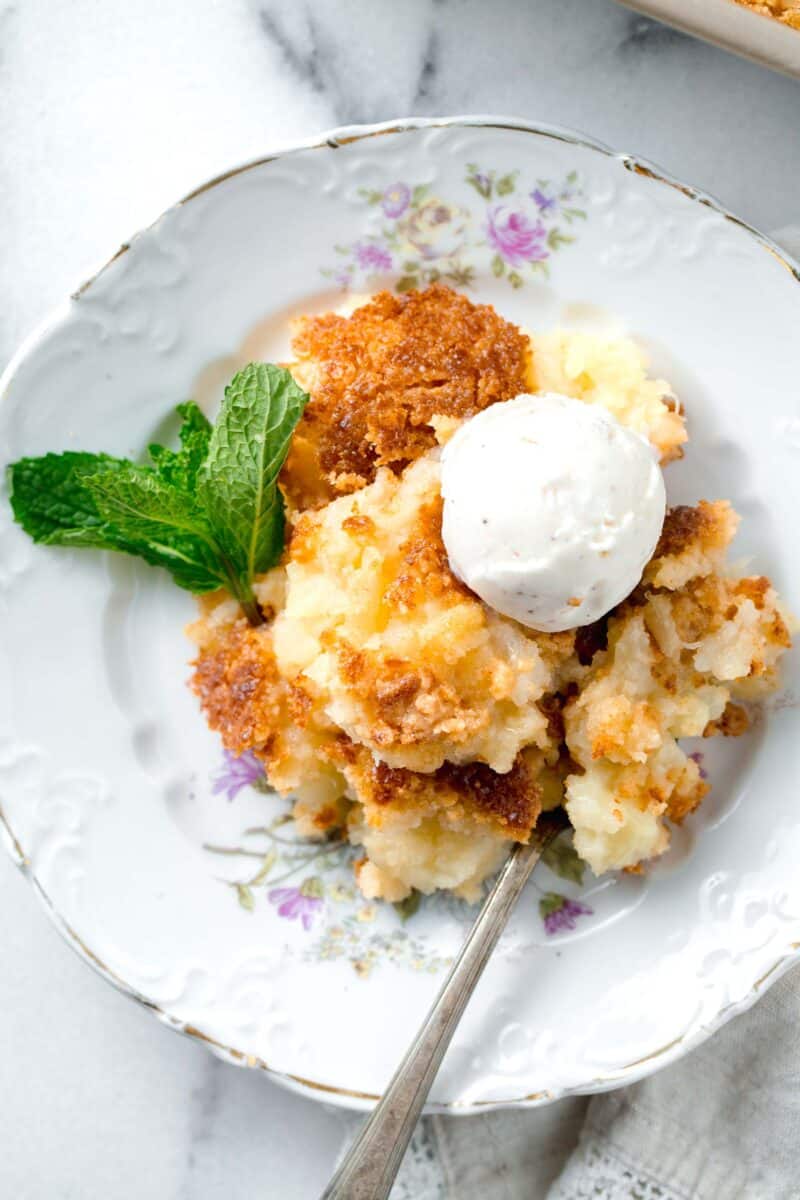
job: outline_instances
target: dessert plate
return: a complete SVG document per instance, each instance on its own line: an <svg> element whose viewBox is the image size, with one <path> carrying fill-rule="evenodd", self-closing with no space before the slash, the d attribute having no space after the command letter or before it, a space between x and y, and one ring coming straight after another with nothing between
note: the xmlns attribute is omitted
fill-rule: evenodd
<svg viewBox="0 0 800 1200"><path fill-rule="evenodd" d="M2 381L0 444L7 460L71 447L134 456L171 433L173 405L191 396L211 412L227 379L246 360L287 356L287 319L384 286L406 289L440 278L525 326L610 329L635 335L686 406L691 439L685 459L666 471L672 503L728 496L744 518L737 553L770 575L789 604L800 604L800 566L794 516L800 509L800 416L796 391L800 274L775 246L703 196L645 163L564 130L498 117L466 117L344 129L231 171L197 189L119 251L18 353ZM414 913L368 903L354 889L349 847L297 843L252 758L226 759L185 684L191 648L183 633L195 603L158 572L123 558L34 547L12 523L6 498L0 505L0 814L6 842L64 936L97 970L173 1027L316 1098L363 1109L381 1091L424 1014L473 914L453 898L431 897ZM644 876L592 878L563 845L529 887L467 1013L432 1093L434 1107L452 1112L537 1103L629 1082L680 1057L753 1000L800 954L798 666L790 654L783 693L769 702L746 738L695 748L714 786L708 801L676 834L670 855Z"/></svg>

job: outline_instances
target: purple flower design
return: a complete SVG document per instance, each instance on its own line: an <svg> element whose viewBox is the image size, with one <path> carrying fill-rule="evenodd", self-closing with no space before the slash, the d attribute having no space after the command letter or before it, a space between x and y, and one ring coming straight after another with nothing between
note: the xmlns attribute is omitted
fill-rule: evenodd
<svg viewBox="0 0 800 1200"><path fill-rule="evenodd" d="M708 771L703 767L704 757L703 753L699 751L696 751L687 756L698 765L700 778L704 780L708 779Z"/></svg>
<svg viewBox="0 0 800 1200"><path fill-rule="evenodd" d="M537 187L530 194L540 213L544 213L554 211L558 205L558 201L556 197L548 196Z"/></svg>
<svg viewBox="0 0 800 1200"><path fill-rule="evenodd" d="M279 916L292 920L300 920L306 932L310 929L315 916L322 906L322 887L317 877L311 877L298 887L282 887L269 890L268 900L277 907Z"/></svg>
<svg viewBox="0 0 800 1200"><path fill-rule="evenodd" d="M584 915L592 915L593 909L579 900L574 900L557 893L547 893L540 901L539 906L545 930L549 937L565 931L574 930L576 926L576 919Z"/></svg>
<svg viewBox="0 0 800 1200"><path fill-rule="evenodd" d="M487 234L489 242L504 261L513 267L518 267L526 263L542 261L549 256L546 244L546 230L540 219L534 222L524 213L519 211L509 211L505 206L497 206L489 211L487 223Z"/></svg>
<svg viewBox="0 0 800 1200"><path fill-rule="evenodd" d="M264 764L255 755L251 749L238 756L227 750L223 752L224 762L213 779L212 793L216 795L226 791L228 801L233 801L242 789L264 781L265 773Z"/></svg>
<svg viewBox="0 0 800 1200"><path fill-rule="evenodd" d="M382 199L383 214L388 218L393 219L399 218L408 208L411 196L410 188L402 182L396 182L385 189Z"/></svg>
<svg viewBox="0 0 800 1200"><path fill-rule="evenodd" d="M386 247L379 242L363 240L355 243L352 248L353 255L359 268L365 271L387 271L392 269L392 258Z"/></svg>

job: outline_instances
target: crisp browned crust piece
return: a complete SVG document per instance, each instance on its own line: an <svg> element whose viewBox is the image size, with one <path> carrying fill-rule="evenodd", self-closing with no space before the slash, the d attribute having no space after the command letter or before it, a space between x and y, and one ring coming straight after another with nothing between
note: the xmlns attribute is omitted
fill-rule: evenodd
<svg viewBox="0 0 800 1200"><path fill-rule="evenodd" d="M651 567L659 560L666 557L678 557L686 551L696 547L703 548L708 544L722 548L726 547L725 532L718 517L715 504L702 500L695 506L676 506L667 511L659 540L651 562Z"/></svg>
<svg viewBox="0 0 800 1200"><path fill-rule="evenodd" d="M674 789L666 802L666 814L673 823L680 825L690 813L696 810L710 790L710 784L699 778L694 784ZM652 798L658 803L659 799L654 795Z"/></svg>
<svg viewBox="0 0 800 1200"><path fill-rule="evenodd" d="M400 469L436 444L430 421L435 416L468 417L497 401L503 401L527 390L529 339L488 305L477 305L439 283L422 291L396 296L383 291L348 317L332 314L300 320L294 340L295 375L311 396L282 476L282 485L294 503L301 509L337 494L349 493L372 481L379 465Z"/></svg>
<svg viewBox="0 0 800 1200"><path fill-rule="evenodd" d="M729 700L721 717L708 723L703 732L703 737L709 737L717 735L722 735L728 737L739 737L748 730L750 723L748 713L744 707Z"/></svg>
<svg viewBox="0 0 800 1200"><path fill-rule="evenodd" d="M379 826L383 823L381 808L393 813L412 812L430 815L437 813L454 822L476 821L491 827L500 835L522 841L527 839L541 811L540 756L520 754L509 772L500 775L481 762L458 765L447 763L431 775L387 766L359 747L338 744L339 761L364 807L366 820L370 825Z"/></svg>
<svg viewBox="0 0 800 1200"><path fill-rule="evenodd" d="M283 711L286 701L286 685L279 675L265 626L255 629L241 619L220 633L219 637L203 648L195 662L191 686L199 698L210 728L219 732L226 749L238 754L249 748L265 746L283 722Z"/></svg>

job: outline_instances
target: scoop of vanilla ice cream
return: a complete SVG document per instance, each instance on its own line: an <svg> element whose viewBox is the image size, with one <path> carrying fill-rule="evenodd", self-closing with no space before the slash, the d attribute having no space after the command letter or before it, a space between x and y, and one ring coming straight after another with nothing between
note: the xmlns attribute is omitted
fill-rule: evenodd
<svg viewBox="0 0 800 1200"><path fill-rule="evenodd" d="M489 606L533 629L552 633L588 624L605 614L634 590L656 545L665 516L665 487L654 449L644 437L619 423L606 409L555 393L527 395L492 405L464 423L446 445L442 454L443 538L453 572Z"/></svg>

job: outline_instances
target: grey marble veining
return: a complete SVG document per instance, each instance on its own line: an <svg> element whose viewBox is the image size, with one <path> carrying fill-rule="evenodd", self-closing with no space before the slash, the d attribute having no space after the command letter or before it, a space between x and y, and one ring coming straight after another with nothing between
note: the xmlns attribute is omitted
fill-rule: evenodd
<svg viewBox="0 0 800 1200"><path fill-rule="evenodd" d="M677 175L711 190L743 217L767 229L800 219L800 85L677 33L605 0L349 0L105 0L71 0L0 0L0 288L0 359L7 359L19 339L129 234L203 179L233 164L338 123L457 112L505 112L582 129L607 142L653 159ZM229 1068L166 1030L92 974L58 939L24 881L0 858L0 954L0 1109L3 1119L0 1195L31 1200L219 1200L242 1196L279 1200L314 1200L353 1119L286 1093L255 1074Z"/></svg>

